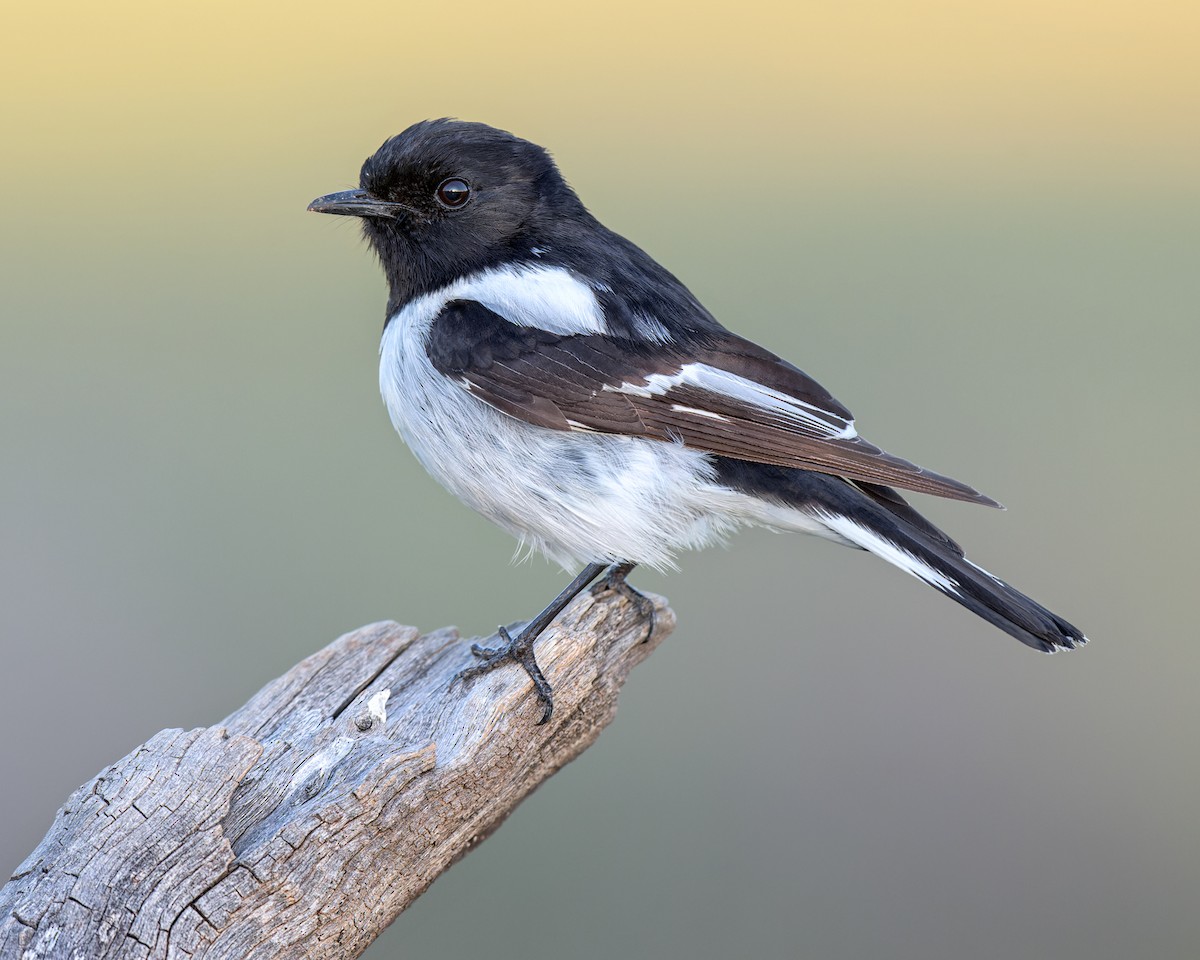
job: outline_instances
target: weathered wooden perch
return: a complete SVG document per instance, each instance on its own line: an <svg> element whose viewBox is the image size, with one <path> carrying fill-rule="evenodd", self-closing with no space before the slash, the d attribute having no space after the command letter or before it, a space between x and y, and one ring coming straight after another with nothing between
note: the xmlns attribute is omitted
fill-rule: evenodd
<svg viewBox="0 0 1200 960"><path fill-rule="evenodd" d="M275 680L217 727L161 732L72 794L41 843L0 891L0 958L349 958L357 955L438 876L493 831L531 791L592 743L614 715L619 691L629 672L674 626L673 614L658 597L654 637L628 601L613 593L583 594L538 641L538 659L555 690L554 717L542 727L530 680L519 668L504 668L451 689L451 678L472 660L469 647L452 628L425 635L391 622L371 625L342 637Z"/></svg>

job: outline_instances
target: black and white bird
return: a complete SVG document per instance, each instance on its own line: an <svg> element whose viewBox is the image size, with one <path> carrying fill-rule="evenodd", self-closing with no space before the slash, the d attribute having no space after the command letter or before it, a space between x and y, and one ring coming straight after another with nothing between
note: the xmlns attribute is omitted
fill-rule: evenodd
<svg viewBox="0 0 1200 960"><path fill-rule="evenodd" d="M606 583L638 599L624 578L638 564L670 569L677 551L714 544L745 524L810 533L881 556L1036 650L1054 652L1087 642L1081 631L965 558L960 547L909 505L894 488L998 507L998 503L967 485L891 455L859 436L850 412L801 369L722 327L678 279L630 241L604 227L590 214L542 147L483 124L442 119L417 123L384 143L362 166L359 188L313 200L312 211L359 217L391 287L381 345L380 385L392 422L429 473L467 504L561 566L583 570L547 609L497 649L474 647L481 663L459 675L467 678L506 663L519 663L529 672L548 720L552 692L533 655L533 641L574 596L607 571Z"/></svg>

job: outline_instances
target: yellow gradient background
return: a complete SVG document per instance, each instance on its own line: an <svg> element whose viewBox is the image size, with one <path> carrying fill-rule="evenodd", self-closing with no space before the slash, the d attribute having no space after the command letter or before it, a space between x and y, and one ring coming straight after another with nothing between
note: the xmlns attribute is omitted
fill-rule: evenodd
<svg viewBox="0 0 1200 960"><path fill-rule="evenodd" d="M615 726L406 913L366 956L641 958L1194 958L1200 951L1195 589L1200 332L1200 5L1046 2L451 4L55 3L12 5L0 17L0 725L0 872L30 852L70 790L162 728L213 724L291 664L343 631L382 618L479 634L537 611L564 576L541 561L510 568L511 541L436 487L394 436L378 398L375 354L386 290L354 224L304 213L313 196L355 185L359 164L385 138L421 118L449 115L490 122L548 146L593 212L674 270L727 325L796 361L857 413L862 433L885 448L970 482L1008 504L1007 514L920 499L975 559L1087 630L1095 642L1083 653L1041 658L880 561L814 540L755 532L636 583L671 597L680 628L629 682Z"/></svg>

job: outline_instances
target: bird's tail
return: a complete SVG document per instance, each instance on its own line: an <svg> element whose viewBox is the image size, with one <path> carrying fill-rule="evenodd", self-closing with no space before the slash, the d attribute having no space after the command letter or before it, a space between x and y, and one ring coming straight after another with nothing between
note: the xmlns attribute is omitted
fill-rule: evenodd
<svg viewBox="0 0 1200 960"><path fill-rule="evenodd" d="M925 582L997 627L1031 647L1050 654L1080 646L1088 641L1080 630L997 577L968 560L956 543L943 536L935 537L898 514L884 502L875 502L875 509L843 513L816 507L814 516L848 541L879 556Z"/></svg>
<svg viewBox="0 0 1200 960"><path fill-rule="evenodd" d="M1088 642L1079 629L966 558L960 546L913 509L898 493L888 487L847 481L806 471L729 461L720 465L721 479L756 497L774 499L825 527L840 540L869 551L908 572L1030 647L1049 653L1075 648Z"/></svg>

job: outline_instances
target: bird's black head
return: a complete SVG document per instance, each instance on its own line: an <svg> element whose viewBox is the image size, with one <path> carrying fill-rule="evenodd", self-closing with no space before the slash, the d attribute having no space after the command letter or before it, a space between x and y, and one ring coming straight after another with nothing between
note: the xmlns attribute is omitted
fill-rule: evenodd
<svg viewBox="0 0 1200 960"><path fill-rule="evenodd" d="M380 258L391 287L390 309L466 274L500 262L529 258L531 247L548 243L547 232L553 232L557 223L588 219L586 212L544 148L484 124L443 119L420 122L386 141L361 167L360 189L321 197L308 206L313 211L362 217L365 235Z"/></svg>

